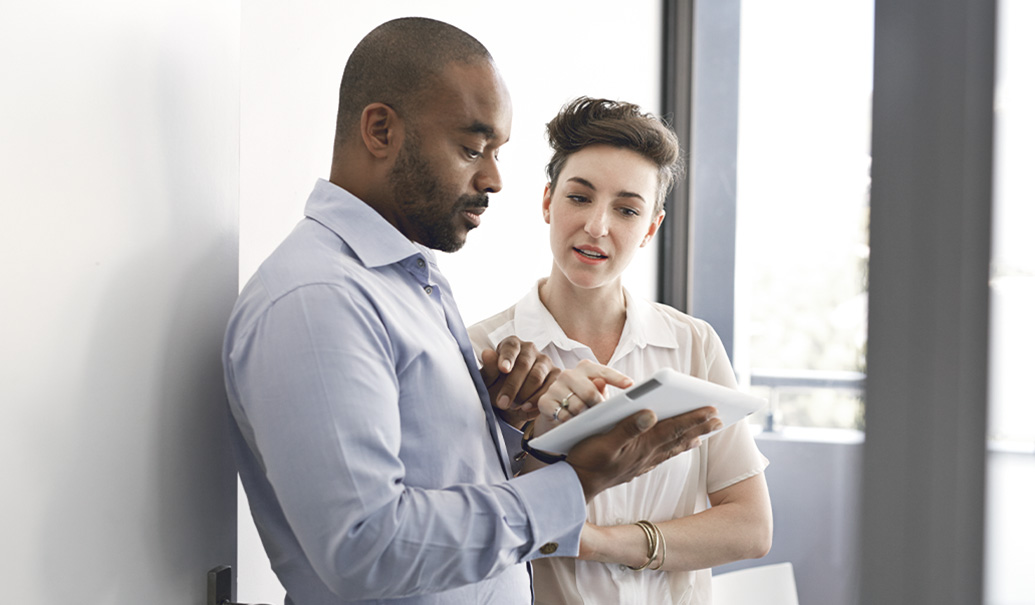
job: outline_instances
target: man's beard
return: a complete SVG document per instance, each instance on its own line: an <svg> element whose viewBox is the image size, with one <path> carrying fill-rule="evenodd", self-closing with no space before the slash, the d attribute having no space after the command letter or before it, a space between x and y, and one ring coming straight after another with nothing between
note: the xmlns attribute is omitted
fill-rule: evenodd
<svg viewBox="0 0 1035 605"><path fill-rule="evenodd" d="M415 240L431 248L447 252L455 252L465 244L467 229L457 226L457 217L466 209L488 206L487 194L462 195L452 202L434 173L428 161L420 153L420 136L412 130L407 136L399 156L389 174L395 199L401 204L409 223L417 231Z"/></svg>

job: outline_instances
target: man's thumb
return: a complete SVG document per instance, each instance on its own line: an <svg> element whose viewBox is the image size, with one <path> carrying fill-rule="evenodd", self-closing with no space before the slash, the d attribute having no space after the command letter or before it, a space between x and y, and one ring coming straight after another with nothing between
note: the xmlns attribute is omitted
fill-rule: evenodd
<svg viewBox="0 0 1035 605"><path fill-rule="evenodd" d="M649 410L643 410L633 415L628 420L624 421L626 432L629 437L633 438L653 427L657 423L657 419L656 415L653 411Z"/></svg>

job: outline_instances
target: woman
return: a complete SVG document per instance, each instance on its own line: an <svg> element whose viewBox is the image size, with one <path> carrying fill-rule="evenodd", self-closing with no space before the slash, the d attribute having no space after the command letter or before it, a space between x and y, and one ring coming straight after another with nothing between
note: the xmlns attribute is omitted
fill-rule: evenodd
<svg viewBox="0 0 1035 605"><path fill-rule="evenodd" d="M560 368L578 368L583 359L609 366L640 382L665 366L733 388L735 376L717 335L708 324L665 305L635 299L621 286L621 275L637 251L653 238L664 218L662 202L678 173L680 158L677 138L661 121L628 103L582 98L567 105L547 126L554 154L547 167L548 177L541 210L549 228L554 261L551 272L514 306L469 328L475 350L490 349L510 334L532 342ZM711 602L710 567L767 553L771 542L772 518L764 471L768 462L759 452L743 420L629 482L604 491L589 503L578 559L548 558L534 561L534 580L537 603L707 604ZM602 398L588 371L564 373L541 399L533 434L541 434Z"/></svg>

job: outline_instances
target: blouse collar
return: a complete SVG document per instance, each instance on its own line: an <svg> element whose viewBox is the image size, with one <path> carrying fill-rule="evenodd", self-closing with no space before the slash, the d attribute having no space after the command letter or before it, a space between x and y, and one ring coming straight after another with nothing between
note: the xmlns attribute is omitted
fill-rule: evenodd
<svg viewBox="0 0 1035 605"><path fill-rule="evenodd" d="M513 332L502 326L488 335L494 346L511 333L517 334L522 340L531 341L541 352L551 345L567 351L589 350L587 346L567 337L552 315L539 298L539 287L546 278L538 281L527 294L515 304ZM675 349L678 345L677 340L668 322L660 310L650 303L633 296L623 287L626 304L626 322L612 361L619 359L633 350L650 346Z"/></svg>

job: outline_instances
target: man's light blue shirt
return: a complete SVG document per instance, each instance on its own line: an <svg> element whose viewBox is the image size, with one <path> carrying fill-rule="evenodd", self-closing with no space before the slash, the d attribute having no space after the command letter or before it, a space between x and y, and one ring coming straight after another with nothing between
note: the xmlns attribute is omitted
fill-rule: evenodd
<svg viewBox="0 0 1035 605"><path fill-rule="evenodd" d="M509 480L508 455L448 284L429 249L410 241L369 206L337 186L320 179L306 204L305 217L243 288L228 325L223 355L235 453L254 518L274 570L287 590L289 605L328 605L346 602L443 604L528 604L531 599L526 562L557 546L553 556L576 556L586 508L582 490L571 467L562 463Z"/></svg>

